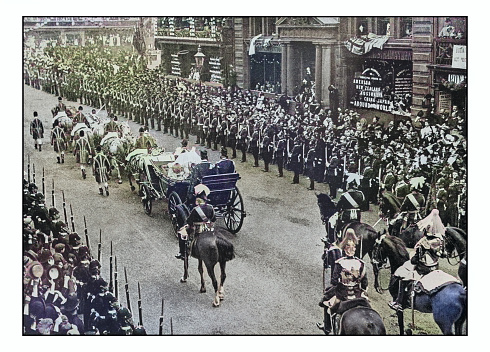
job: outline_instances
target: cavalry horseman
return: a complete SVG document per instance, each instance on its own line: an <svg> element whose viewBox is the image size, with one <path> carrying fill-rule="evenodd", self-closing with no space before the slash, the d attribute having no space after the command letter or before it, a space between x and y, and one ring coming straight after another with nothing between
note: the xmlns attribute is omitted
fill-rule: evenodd
<svg viewBox="0 0 490 352"><path fill-rule="evenodd" d="M186 247L186 242L189 235L193 234L195 238L204 231L214 231L214 224L216 220L216 216L213 205L207 204L207 196L209 195L210 191L208 187L202 184L199 184L194 187L195 201L195 206L191 211L186 220L186 224L178 230L179 240L179 254L175 257L178 259L184 259L187 248Z"/></svg>
<svg viewBox="0 0 490 352"><path fill-rule="evenodd" d="M423 180L419 183L417 179L412 179L410 182L411 193L406 195L401 205L399 214L395 218L390 221L389 227L389 231L392 235L396 236L411 225L422 219L420 212L425 206L425 197L421 192Z"/></svg>
<svg viewBox="0 0 490 352"><path fill-rule="evenodd" d="M361 211L368 211L368 204L362 191L358 190L358 186L355 180L348 183L348 190L341 195L337 204L338 216L338 220L336 225L335 232L339 238L342 236L341 231L345 225L351 222L356 221L360 222L361 218Z"/></svg>

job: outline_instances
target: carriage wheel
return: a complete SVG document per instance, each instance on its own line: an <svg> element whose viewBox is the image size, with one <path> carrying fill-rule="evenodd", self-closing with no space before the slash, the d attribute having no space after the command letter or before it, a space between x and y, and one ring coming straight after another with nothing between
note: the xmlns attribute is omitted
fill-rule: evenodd
<svg viewBox="0 0 490 352"><path fill-rule="evenodd" d="M229 200L227 204L226 210L224 214L224 220L226 228L232 233L234 234L238 233L242 226L244 218L246 214L243 208L243 199L237 187L231 192Z"/></svg>
<svg viewBox="0 0 490 352"><path fill-rule="evenodd" d="M150 192L147 185L143 185L141 189L142 197L142 201L144 210L147 215L150 215L152 210L152 200Z"/></svg>
<svg viewBox="0 0 490 352"><path fill-rule="evenodd" d="M170 216L172 224L172 226L174 230L174 234L178 237L177 230L178 232L178 227L176 217L177 213L177 209L176 207L182 203L180 196L174 191L173 191L168 198L168 212Z"/></svg>

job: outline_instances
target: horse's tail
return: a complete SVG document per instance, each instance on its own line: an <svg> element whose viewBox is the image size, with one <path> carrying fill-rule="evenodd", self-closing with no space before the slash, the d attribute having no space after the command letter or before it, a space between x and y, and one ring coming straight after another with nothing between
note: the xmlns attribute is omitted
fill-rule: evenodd
<svg viewBox="0 0 490 352"><path fill-rule="evenodd" d="M216 243L218 250L220 260L229 261L233 259L235 257L234 248L233 244L225 238L221 236L217 236L216 239Z"/></svg>

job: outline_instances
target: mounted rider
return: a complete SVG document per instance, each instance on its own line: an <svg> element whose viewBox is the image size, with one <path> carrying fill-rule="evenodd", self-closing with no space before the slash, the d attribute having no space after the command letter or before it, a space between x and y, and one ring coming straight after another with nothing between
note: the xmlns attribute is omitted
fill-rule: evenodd
<svg viewBox="0 0 490 352"><path fill-rule="evenodd" d="M207 204L207 197L211 190L206 186L202 184L199 184L194 187L195 198L195 206L191 211L186 220L186 224L178 230L179 244L179 254L175 257L178 259L184 259L186 251L186 242L189 235L193 234L195 239L201 232L214 230L214 224L216 220L216 216L213 205Z"/></svg>
<svg viewBox="0 0 490 352"><path fill-rule="evenodd" d="M400 311L404 309L409 283L419 281L427 274L438 269L438 258L445 257L444 240L445 228L442 222L437 209L433 209L429 215L417 223L420 230L424 232L425 236L414 246L415 252L411 259L406 262L396 270L393 276L399 280L399 286L398 295L395 301L388 303L391 308L395 310Z"/></svg>
<svg viewBox="0 0 490 352"><path fill-rule="evenodd" d="M422 219L420 212L425 206L425 197L421 192L423 184L423 180L422 179L418 180L414 178L410 180L411 193L406 195L401 205L399 214L394 218L390 221L389 226L390 228L388 232L398 234L400 233L411 225ZM418 182L421 180L422 182Z"/></svg>
<svg viewBox="0 0 490 352"><path fill-rule="evenodd" d="M157 147L157 143L155 139L150 135L148 131L146 131L144 127L140 127L139 132L140 134L138 138L135 143L136 150L137 149L148 149L150 152L152 148L153 148Z"/></svg>
<svg viewBox="0 0 490 352"><path fill-rule="evenodd" d="M335 233L340 237L342 229L347 223L354 221L361 221L361 212L368 210L368 204L362 191L358 190L358 185L356 179L347 184L348 190L341 195L337 203L338 217Z"/></svg>
<svg viewBox="0 0 490 352"><path fill-rule="evenodd" d="M335 261L335 265L333 269L330 283L332 286L327 289L320 304L321 307L328 308L329 311L325 314L326 331L331 331L331 314L336 312L341 302L351 300L358 298L363 298L367 299L367 293L368 281L365 262L354 256L358 239L353 229L347 229L345 236L339 246L343 252L343 256Z"/></svg>

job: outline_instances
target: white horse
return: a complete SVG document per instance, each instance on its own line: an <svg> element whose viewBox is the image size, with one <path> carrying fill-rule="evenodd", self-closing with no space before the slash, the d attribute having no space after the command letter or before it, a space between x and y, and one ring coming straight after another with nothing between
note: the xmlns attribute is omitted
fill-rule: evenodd
<svg viewBox="0 0 490 352"><path fill-rule="evenodd" d="M100 145L104 153L108 158L113 168L117 172L118 183L121 184L122 183L122 179L120 171L120 167L124 166L126 157L134 148L134 144L130 140L125 137L120 137L118 132L108 132L102 139L100 142Z"/></svg>

